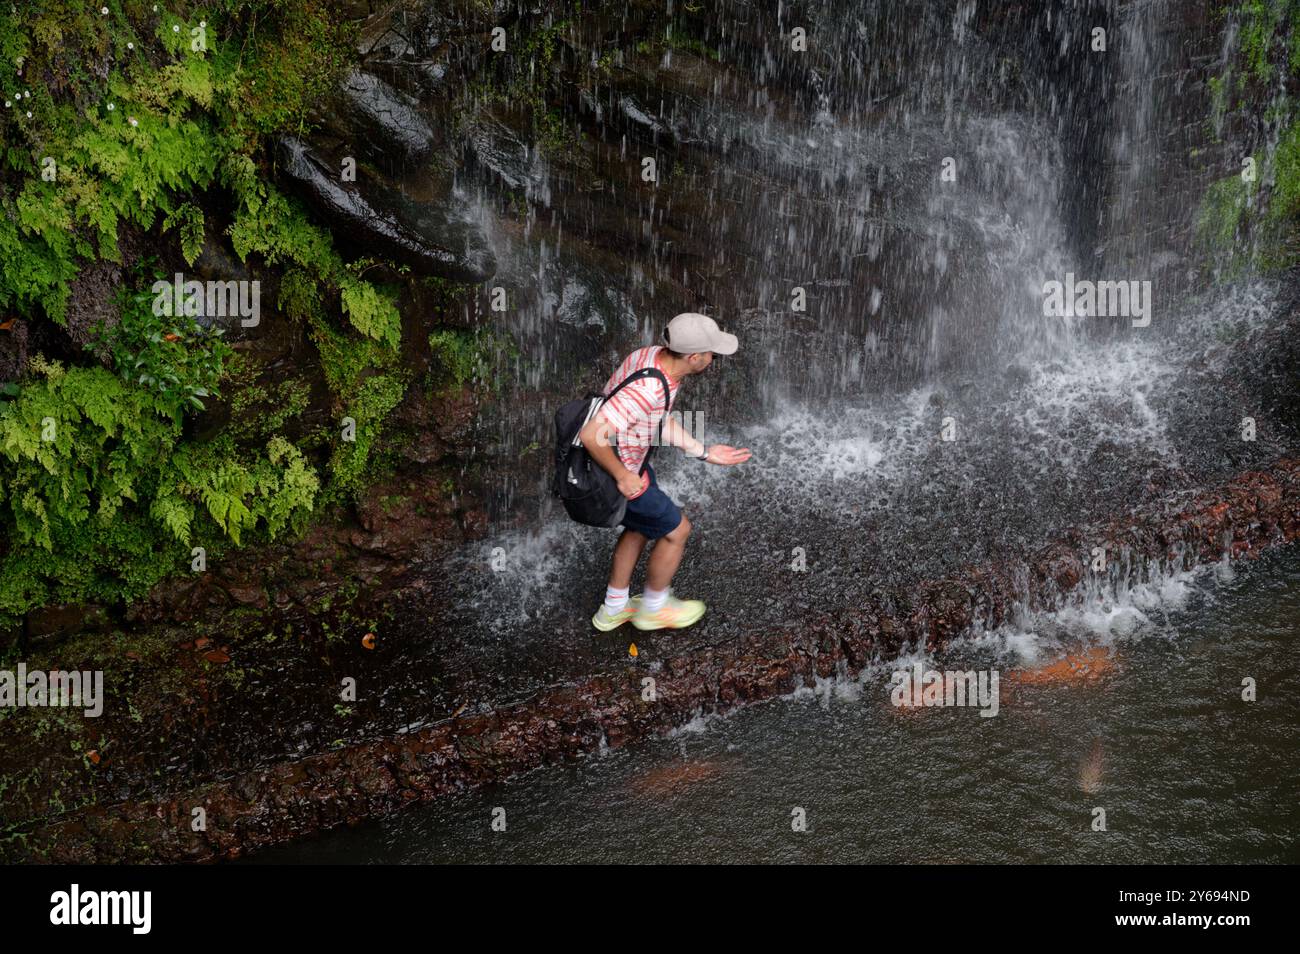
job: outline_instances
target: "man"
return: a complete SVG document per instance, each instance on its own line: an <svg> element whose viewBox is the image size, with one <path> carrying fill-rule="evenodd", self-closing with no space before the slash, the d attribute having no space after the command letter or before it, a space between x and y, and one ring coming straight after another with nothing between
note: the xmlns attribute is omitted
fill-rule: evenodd
<svg viewBox="0 0 1300 954"><path fill-rule="evenodd" d="M621 534L615 547L605 601L592 619L595 628L605 633L630 620L638 630L681 629L698 621L707 609L701 600L680 600L670 595L670 583L682 559L691 524L658 485L652 467L640 474L661 419L664 442L703 462L729 467L751 459L750 449L722 445L705 446L668 415L682 380L709 369L715 354L730 355L738 349L738 338L721 331L713 319L697 313L683 313L674 317L663 334L667 347L653 346L639 349L627 357L606 384L604 393L608 394L629 375L650 366L661 370L669 383L667 395L660 379L650 376L634 381L609 400L582 430L579 437L591 457L616 479L618 487L628 501ZM653 541L643 596L628 600L633 571L646 545Z"/></svg>

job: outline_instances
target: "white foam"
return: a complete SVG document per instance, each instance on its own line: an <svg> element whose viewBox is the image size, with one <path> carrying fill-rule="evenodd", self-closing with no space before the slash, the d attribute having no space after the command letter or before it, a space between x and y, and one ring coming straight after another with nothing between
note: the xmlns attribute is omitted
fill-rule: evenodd
<svg viewBox="0 0 1300 954"><path fill-rule="evenodd" d="M715 722L726 718L726 714L714 713L703 713L697 711L696 715L686 723L668 732L668 738L675 739L687 736L699 735L708 731Z"/></svg>
<svg viewBox="0 0 1300 954"><path fill-rule="evenodd" d="M1153 579L1133 586L1114 587L1107 585L1085 587L1073 601L1056 610L1027 612L1022 609L1015 614L1016 622L974 634L966 642L973 646L992 650L1001 657L1031 663L1056 653L1065 641L1076 641L1081 638L1091 644L1104 646L1156 636L1168 637L1169 633L1159 625L1160 617L1185 609L1193 596L1206 593L1211 582L1222 577L1222 563L1190 569L1158 572Z"/></svg>
<svg viewBox="0 0 1300 954"><path fill-rule="evenodd" d="M834 414L793 402L782 404L767 423L710 438L752 448L754 460L737 468L682 466L661 480L664 487L674 498L707 504L734 491L738 482L760 484L768 475L779 474L783 483L805 490L825 486L862 489L903 474L908 462L929 437L923 434L932 387L922 387L899 397L883 398L875 405L840 408Z"/></svg>
<svg viewBox="0 0 1300 954"><path fill-rule="evenodd" d="M927 385L899 395L881 395L873 404L841 408L828 414L823 407L789 403L781 404L767 423L709 437L753 449L753 461L734 469L680 465L662 478L663 485L673 498L706 505L724 500L740 488L760 489L777 474L783 486L799 488L802 495L817 490L846 490L863 497L913 475L918 457L931 451L940 438L941 417L952 416L959 426L960 452L977 464L982 445L1009 446L1023 462L1026 474L1062 469L1080 475L1103 444L1141 449L1142 455L1178 466L1178 457L1158 402L1177 372L1160 346L1145 342L1124 342L1102 346L1081 346L1071 357L1032 369L1027 383L996 401L982 393L965 400L947 396L941 410L932 404L935 388Z"/></svg>
<svg viewBox="0 0 1300 954"><path fill-rule="evenodd" d="M1026 441L1032 442L1038 457L1055 465L1077 468L1085 463L1102 443L1111 443L1121 446L1141 446L1146 452L1177 464L1177 454L1169 439L1164 419L1151 401L1168 386L1177 370L1170 362L1167 348L1153 342L1128 341L1082 347L1069 357L1036 369L1021 399L1008 405L1015 427L1024 431Z"/></svg>
<svg viewBox="0 0 1300 954"><path fill-rule="evenodd" d="M447 570L470 584L471 605L485 614L494 615L497 624L524 622L532 618L533 613L553 603L555 585L565 577L565 567L572 556L590 543L587 530L566 519L554 519L533 530L508 532L459 550L448 562Z"/></svg>

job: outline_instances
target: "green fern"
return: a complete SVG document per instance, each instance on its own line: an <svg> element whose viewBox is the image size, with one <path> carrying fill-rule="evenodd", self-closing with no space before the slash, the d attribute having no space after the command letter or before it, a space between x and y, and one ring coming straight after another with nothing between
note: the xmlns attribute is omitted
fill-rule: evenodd
<svg viewBox="0 0 1300 954"><path fill-rule="evenodd" d="M351 27L316 0L230 0L207 10L209 50L190 49L190 19L168 8L142 17L140 4L113 5L113 17L101 17L97 0L63 0L56 4L0 5L0 73L14 77L20 57L32 88L31 117L0 113L0 308L32 322L67 323L71 284L91 261L122 259L119 240L129 228L172 243L191 266L202 252L208 210L221 207L236 252L282 272L280 304L285 313L305 323L317 347L337 408L358 417L360 441L333 455L330 482L351 491L360 486L386 417L401 398L405 379L395 372L402 325L392 292L361 277L366 263L349 265L303 207L271 186L258 162L268 133L302 133L306 117L355 54ZM211 429L184 426L223 380L231 351L178 319L155 316L128 294L115 327L100 330L84 367L66 367L34 357L25 376L0 390L0 626L43 602L134 599L187 564L190 545L220 548L302 531L322 496L322 481L306 452L326 454L319 430L295 446L281 430L302 413L309 394L279 381L281 399L249 406L257 420ZM53 182L42 176L47 156L56 162ZM90 62L111 64L107 74L84 68Z"/></svg>

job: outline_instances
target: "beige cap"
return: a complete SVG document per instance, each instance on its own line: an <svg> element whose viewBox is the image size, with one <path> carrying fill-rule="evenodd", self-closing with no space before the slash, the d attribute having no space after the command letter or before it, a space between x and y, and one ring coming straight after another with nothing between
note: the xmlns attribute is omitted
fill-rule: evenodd
<svg viewBox="0 0 1300 954"><path fill-rule="evenodd" d="M738 348L738 340L736 336L722 331L711 317L696 313L680 313L670 321L664 333L664 340L672 350L680 354L712 352L724 355L734 354Z"/></svg>

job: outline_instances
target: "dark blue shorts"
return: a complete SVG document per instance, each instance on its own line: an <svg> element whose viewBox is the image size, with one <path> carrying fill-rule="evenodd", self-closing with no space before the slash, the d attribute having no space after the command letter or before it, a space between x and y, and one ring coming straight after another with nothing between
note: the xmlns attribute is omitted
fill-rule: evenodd
<svg viewBox="0 0 1300 954"><path fill-rule="evenodd" d="M641 533L651 540L656 540L673 531L681 522L682 516L678 507L659 487L652 467L646 467L651 482L644 492L634 499L628 501L622 525L627 529Z"/></svg>

